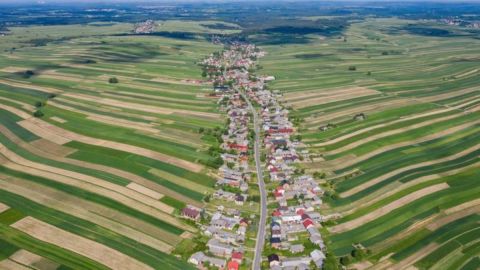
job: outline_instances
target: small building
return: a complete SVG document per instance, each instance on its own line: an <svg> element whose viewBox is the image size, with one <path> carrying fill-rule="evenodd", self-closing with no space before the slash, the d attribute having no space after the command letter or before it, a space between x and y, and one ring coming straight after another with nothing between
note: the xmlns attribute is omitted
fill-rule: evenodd
<svg viewBox="0 0 480 270"><path fill-rule="evenodd" d="M181 212L181 215L186 218L189 219L196 221L198 221L199 220L201 215L200 216L200 211L194 207L190 206L186 206L188 207L183 208Z"/></svg>
<svg viewBox="0 0 480 270"><path fill-rule="evenodd" d="M242 263L243 257L243 253L239 251L234 251L232 254L231 260L234 261L238 262L240 264Z"/></svg>
<svg viewBox="0 0 480 270"><path fill-rule="evenodd" d="M289 250L290 250L291 253L300 253L304 251L304 246L301 244L294 244L296 245L291 245Z"/></svg>
<svg viewBox="0 0 480 270"><path fill-rule="evenodd" d="M322 251L315 249L310 254L310 255L316 266L320 269L323 267L324 259L325 261L326 257L324 253Z"/></svg>
<svg viewBox="0 0 480 270"><path fill-rule="evenodd" d="M282 267L286 268L287 267L293 267L297 269L309 269L309 267L308 267L311 261L311 258L309 257L289 257L291 258L286 258L282 260Z"/></svg>
<svg viewBox="0 0 480 270"><path fill-rule="evenodd" d="M229 246L231 245L221 243L221 242L216 239L210 239L207 244L207 246L212 254L223 257L230 257L233 251L233 247Z"/></svg>
<svg viewBox="0 0 480 270"><path fill-rule="evenodd" d="M360 114L357 114L352 118L356 121L362 121L366 119L366 115L363 113L358 113Z"/></svg>
<svg viewBox="0 0 480 270"><path fill-rule="evenodd" d="M238 205L243 205L245 201L245 196L240 194L237 194L235 197L235 204Z"/></svg>
<svg viewBox="0 0 480 270"><path fill-rule="evenodd" d="M276 264L276 266L280 265L280 263L279 256L276 254L271 254L267 256L270 267L275 266Z"/></svg>
<svg viewBox="0 0 480 270"><path fill-rule="evenodd" d="M277 248L277 249L281 247L281 239L278 237L272 237L271 236L270 241L272 248Z"/></svg>
<svg viewBox="0 0 480 270"><path fill-rule="evenodd" d="M207 262L211 265L223 270L226 265L226 260L207 256L202 252L196 252L189 258L188 262L193 264L197 266L198 267L203 266L204 263Z"/></svg>
<svg viewBox="0 0 480 270"><path fill-rule="evenodd" d="M229 261L227 265L227 270L238 270L239 268L239 263L236 261L232 261L234 260L230 261Z"/></svg>

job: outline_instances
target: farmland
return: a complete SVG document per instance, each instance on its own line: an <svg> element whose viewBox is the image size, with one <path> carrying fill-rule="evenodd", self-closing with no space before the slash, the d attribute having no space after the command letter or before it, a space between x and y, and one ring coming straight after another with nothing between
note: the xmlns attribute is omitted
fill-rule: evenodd
<svg viewBox="0 0 480 270"><path fill-rule="evenodd" d="M50 269L81 269L133 268L152 269L167 265L172 269L189 269L189 265L175 258L171 253L176 245L197 232L197 228L178 219L179 211L186 203L201 206L205 195L211 193L214 182L212 163L214 157L209 154L208 148L218 143L212 135L198 133L198 129L211 130L223 126L225 120L217 109L216 101L208 96L210 88L202 82L201 72L195 63L220 47L202 39L187 40L158 36L132 36L133 23L101 24L11 27L9 35L2 38L0 60L0 183L1 258L3 267L36 267L35 265L51 265ZM208 28L209 22L161 22L164 31L191 31L194 35L221 31ZM72 239L70 242L59 241L60 237ZM85 250L86 245L96 249Z"/></svg>
<svg viewBox="0 0 480 270"><path fill-rule="evenodd" d="M408 29L419 22L397 19L369 19L351 25L343 36L325 37L310 35L310 43L265 47L268 54L262 61L262 67L277 78L269 88L281 90L284 104L292 110L292 116L298 123L303 140L308 146L312 158L301 165L308 171L325 174L319 179L326 191L323 215L340 214L340 218L325 221L329 249L343 264L362 269L401 269L412 266L422 269L458 269L478 266L478 241L480 237L478 229L479 205L479 123L480 72L478 68L479 43L478 32L471 32L464 28L428 23L421 24L423 28L445 29L452 35L448 37L410 33Z"/></svg>
<svg viewBox="0 0 480 270"><path fill-rule="evenodd" d="M480 263L480 8L479 4L399 3L371 5L285 1L252 3L192 3L164 5L101 4L96 8L82 4L21 7L0 4L0 269L192 269L205 263L238 263L237 269L267 269L273 265L305 260L323 269L479 269ZM147 33L137 26L147 20ZM305 211L316 216L315 223Z"/></svg>

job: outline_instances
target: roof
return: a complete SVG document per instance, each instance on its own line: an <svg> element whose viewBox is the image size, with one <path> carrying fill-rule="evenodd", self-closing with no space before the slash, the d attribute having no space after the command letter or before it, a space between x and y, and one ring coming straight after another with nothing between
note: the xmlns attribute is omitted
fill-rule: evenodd
<svg viewBox="0 0 480 270"><path fill-rule="evenodd" d="M182 214L186 216L192 217L196 217L201 213L198 210L188 207L182 209Z"/></svg>
<svg viewBox="0 0 480 270"><path fill-rule="evenodd" d="M279 261L279 256L276 254L271 254L267 256L269 262L275 261Z"/></svg>
<svg viewBox="0 0 480 270"><path fill-rule="evenodd" d="M271 238L270 239L270 243L273 243L271 244L276 243L281 243L281 239L277 237L273 237Z"/></svg>
<svg viewBox="0 0 480 270"><path fill-rule="evenodd" d="M236 251L235 250L232 254L232 259L237 259L242 260L243 258L243 253Z"/></svg>
<svg viewBox="0 0 480 270"><path fill-rule="evenodd" d="M235 261L229 261L227 265L227 269L230 270L237 270L239 267L239 263Z"/></svg>
<svg viewBox="0 0 480 270"><path fill-rule="evenodd" d="M309 219L307 219L302 222L305 228L307 228L311 226L314 226L314 223Z"/></svg>

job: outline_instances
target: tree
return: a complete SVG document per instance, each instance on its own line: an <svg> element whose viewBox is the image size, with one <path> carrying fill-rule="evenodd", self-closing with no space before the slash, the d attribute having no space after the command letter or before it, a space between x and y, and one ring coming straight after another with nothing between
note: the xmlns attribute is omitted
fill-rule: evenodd
<svg viewBox="0 0 480 270"><path fill-rule="evenodd" d="M352 250L351 255L351 256L357 260L362 260L366 254L364 250L362 249L356 248Z"/></svg>
<svg viewBox="0 0 480 270"><path fill-rule="evenodd" d="M345 266L349 265L351 263L351 259L349 255L346 255L340 258L340 263Z"/></svg>
<svg viewBox="0 0 480 270"><path fill-rule="evenodd" d="M110 77L108 82L112 84L117 83L120 81L115 77Z"/></svg>
<svg viewBox="0 0 480 270"><path fill-rule="evenodd" d="M35 75L34 71L30 70L26 70L24 73L24 77L27 78L29 78L33 76L34 75Z"/></svg>
<svg viewBox="0 0 480 270"><path fill-rule="evenodd" d="M42 107L44 105L43 102L39 101L36 101L35 103L35 107L38 108Z"/></svg>
<svg viewBox="0 0 480 270"><path fill-rule="evenodd" d="M349 66L348 70L351 71L356 71L356 66Z"/></svg>
<svg viewBox="0 0 480 270"><path fill-rule="evenodd" d="M34 112L33 115L35 117L39 118L44 116L44 113L40 110L38 110Z"/></svg>

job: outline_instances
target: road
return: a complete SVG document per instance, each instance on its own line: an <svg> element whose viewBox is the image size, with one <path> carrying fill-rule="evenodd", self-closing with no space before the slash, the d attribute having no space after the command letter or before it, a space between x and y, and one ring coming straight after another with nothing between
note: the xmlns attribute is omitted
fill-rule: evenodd
<svg viewBox="0 0 480 270"><path fill-rule="evenodd" d="M265 240L266 227L267 207L267 197L265 185L263 178L263 173L261 161L260 157L261 153L260 142L260 124L258 118L257 112L252 105L249 99L242 92L242 95L246 101L253 115L255 136L254 149L254 155L256 167L257 174L257 178L260 194L260 218L257 235L254 257L254 260L252 266L252 270L261 270L262 253Z"/></svg>

